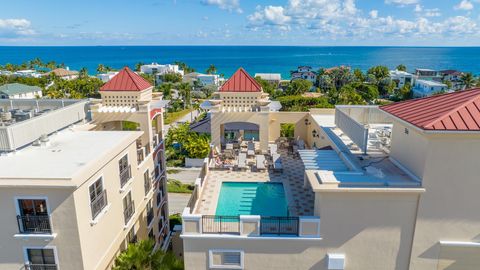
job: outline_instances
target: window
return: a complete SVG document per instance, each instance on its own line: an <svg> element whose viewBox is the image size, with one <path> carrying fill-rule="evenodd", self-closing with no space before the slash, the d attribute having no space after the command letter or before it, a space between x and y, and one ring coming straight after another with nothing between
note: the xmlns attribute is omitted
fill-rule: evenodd
<svg viewBox="0 0 480 270"><path fill-rule="evenodd" d="M127 225L133 215L135 211L134 204L133 200L132 202L131 192L129 192L123 199L124 214L125 224Z"/></svg>
<svg viewBox="0 0 480 270"><path fill-rule="evenodd" d="M147 226L150 225L154 218L154 212L152 204L152 200L150 200L147 204L146 208L147 210Z"/></svg>
<svg viewBox="0 0 480 270"><path fill-rule="evenodd" d="M119 160L119 165L120 177L121 187L123 187L128 181L131 177L131 173L130 166L128 162L128 155L126 155Z"/></svg>
<svg viewBox="0 0 480 270"><path fill-rule="evenodd" d="M25 270L56 270L57 268L54 249L48 248L42 249L44 248L27 248L25 253L27 257L26 259L27 263L25 266Z"/></svg>
<svg viewBox="0 0 480 270"><path fill-rule="evenodd" d="M152 240L155 240L155 235L154 237L153 229L151 229L148 233L148 238Z"/></svg>
<svg viewBox="0 0 480 270"><path fill-rule="evenodd" d="M240 250L209 250L209 267L215 269L243 269L244 262L244 252Z"/></svg>
<svg viewBox="0 0 480 270"><path fill-rule="evenodd" d="M107 199L106 192L103 187L103 178L101 177L97 180L89 187L90 203L92 214L92 219L95 219L102 210L106 207L107 203Z"/></svg>
<svg viewBox="0 0 480 270"><path fill-rule="evenodd" d="M137 242L137 237L135 233L135 226L132 226L132 227L128 233L126 239L129 244L132 244Z"/></svg>
<svg viewBox="0 0 480 270"><path fill-rule="evenodd" d="M151 180L149 170L147 169L144 173L144 184L145 192L145 196L149 193L152 188Z"/></svg>
<svg viewBox="0 0 480 270"><path fill-rule="evenodd" d="M50 221L47 208L46 199L18 199L18 206L19 212L17 218L20 233L32 234L51 234L51 228Z"/></svg>

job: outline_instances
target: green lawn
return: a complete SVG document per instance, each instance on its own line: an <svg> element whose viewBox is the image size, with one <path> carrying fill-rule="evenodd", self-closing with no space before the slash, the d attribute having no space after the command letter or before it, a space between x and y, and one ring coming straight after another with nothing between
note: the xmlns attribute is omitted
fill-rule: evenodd
<svg viewBox="0 0 480 270"><path fill-rule="evenodd" d="M167 189L169 193L192 193L194 186L190 184L184 184L181 182L177 180L173 179L168 179L167 184Z"/></svg>
<svg viewBox="0 0 480 270"><path fill-rule="evenodd" d="M172 123L181 118L189 113L194 109L192 108L188 109L186 109L181 111L175 112L167 112L164 120L164 124L168 125Z"/></svg>

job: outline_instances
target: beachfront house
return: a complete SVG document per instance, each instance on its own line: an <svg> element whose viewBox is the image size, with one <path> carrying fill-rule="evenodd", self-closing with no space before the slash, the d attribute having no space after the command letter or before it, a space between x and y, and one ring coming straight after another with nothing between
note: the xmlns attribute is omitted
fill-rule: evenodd
<svg viewBox="0 0 480 270"><path fill-rule="evenodd" d="M118 74L118 72L116 71L109 71L109 72L98 74L95 76L103 82L105 83L111 80L114 76Z"/></svg>
<svg viewBox="0 0 480 270"><path fill-rule="evenodd" d="M296 79L302 79L307 80L311 82L315 85L316 84L317 74L315 71L313 71L312 67L308 66L299 66L296 71L291 71L291 79L292 81Z"/></svg>
<svg viewBox="0 0 480 270"><path fill-rule="evenodd" d="M55 76L65 80L70 80L77 79L79 76L79 72L77 71L71 70L67 67L68 68L57 68L50 71L42 75L45 76L50 76L51 74L55 75Z"/></svg>
<svg viewBox="0 0 480 270"><path fill-rule="evenodd" d="M440 82L428 80L424 80L416 79L414 85L412 89L413 95L415 97L425 97L430 96L434 94L442 93L448 90L448 86L445 84Z"/></svg>
<svg viewBox="0 0 480 270"><path fill-rule="evenodd" d="M12 84L8 84L2 85L0 87L0 99L30 99L41 98L42 96L42 90L41 88L37 86L33 86L17 83L10 83Z"/></svg>
<svg viewBox="0 0 480 270"><path fill-rule="evenodd" d="M258 77L277 87L280 85L281 79L281 74L279 73L255 73L255 78Z"/></svg>
<svg viewBox="0 0 480 270"><path fill-rule="evenodd" d="M404 71L396 70L390 70L389 73L390 79L396 83L396 87L397 89L401 88L407 84L411 86L415 85L414 84L414 75L410 73Z"/></svg>
<svg viewBox="0 0 480 270"><path fill-rule="evenodd" d="M169 226L163 134L163 108L159 106L161 100L152 93L153 87L144 79L126 67L100 89L101 100L0 100L1 115L0 120L0 222L0 269L52 270L63 269L79 270L84 269L98 270L111 269L118 254L127 248L128 244L150 238L156 243L155 248L165 250L169 245ZM10 119L10 112L29 112L36 111L33 116L20 122ZM125 122L136 125L136 129L125 130Z"/></svg>
<svg viewBox="0 0 480 270"><path fill-rule="evenodd" d="M20 70L13 72L13 76L29 78L39 78L43 75L35 70L29 69L27 70Z"/></svg>
<svg viewBox="0 0 480 270"><path fill-rule="evenodd" d="M206 86L210 85L219 86L220 84L220 76L216 74L205 74L197 72L193 72L184 75L183 80L185 82L189 82L194 83L192 82L197 81L199 85Z"/></svg>
<svg viewBox="0 0 480 270"><path fill-rule="evenodd" d="M430 69L426 69L418 68L417 70L416 68L414 75L415 75L415 79L421 80L438 81L440 82L442 79L438 71Z"/></svg>
<svg viewBox="0 0 480 270"><path fill-rule="evenodd" d="M166 64L165 65L156 63L150 63L152 64L142 65L140 68L140 72L147 74L153 74L162 75L170 73L175 73L179 74L183 76L184 75L184 71L180 69L178 65Z"/></svg>
<svg viewBox="0 0 480 270"><path fill-rule="evenodd" d="M312 109L308 112L283 112L271 110L269 100L263 95L261 87L243 70L239 70L227 81L211 104L212 155L205 161L191 198L182 215L182 234L185 269L344 269L369 270L373 269L478 270L480 219L477 208L480 204L477 155L480 150L480 88L396 103L384 106L338 106L334 109ZM281 132L287 124L294 134Z"/></svg>

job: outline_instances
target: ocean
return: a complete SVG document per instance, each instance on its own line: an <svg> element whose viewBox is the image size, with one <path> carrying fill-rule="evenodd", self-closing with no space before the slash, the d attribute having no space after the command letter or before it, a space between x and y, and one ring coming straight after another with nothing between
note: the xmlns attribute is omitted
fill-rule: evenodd
<svg viewBox="0 0 480 270"><path fill-rule="evenodd" d="M394 68L399 64L405 64L408 70L412 71L416 68L447 69L453 69L480 74L480 47L329 47L295 46L79 46L57 47L22 47L0 46L0 66L9 63L19 64L38 57L44 61L56 61L76 70L86 67L90 74L95 74L98 64L103 64L117 69L127 66L134 67L137 62L149 63L154 62L165 64L180 60L200 72L205 71L210 64L214 64L217 68L219 74L224 74L228 77L240 67L244 68L250 73L281 73L283 79L289 79L290 71L301 65L308 65L315 68L345 65L365 71L371 66L380 65L385 65L390 68Z"/></svg>

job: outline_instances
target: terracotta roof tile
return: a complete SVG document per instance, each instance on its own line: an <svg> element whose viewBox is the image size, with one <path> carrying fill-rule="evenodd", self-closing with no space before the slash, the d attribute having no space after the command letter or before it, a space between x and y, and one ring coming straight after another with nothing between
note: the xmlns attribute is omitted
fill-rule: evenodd
<svg viewBox="0 0 480 270"><path fill-rule="evenodd" d="M252 77L242 68L239 68L223 85L220 89L220 92L261 92L262 89L259 83Z"/></svg>
<svg viewBox="0 0 480 270"><path fill-rule="evenodd" d="M147 89L152 86L149 82L142 77L131 70L127 67L124 67L120 72L104 85L100 89L100 91L141 91Z"/></svg>
<svg viewBox="0 0 480 270"><path fill-rule="evenodd" d="M425 130L465 131L480 131L480 88L473 89L411 100L380 106L380 109L394 116Z"/></svg>

